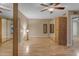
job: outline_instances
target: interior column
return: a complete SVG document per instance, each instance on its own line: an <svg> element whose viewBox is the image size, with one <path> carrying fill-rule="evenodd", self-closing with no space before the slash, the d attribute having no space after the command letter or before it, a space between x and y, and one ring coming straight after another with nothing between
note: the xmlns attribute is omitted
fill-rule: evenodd
<svg viewBox="0 0 79 59"><path fill-rule="evenodd" d="M18 4L17 3L13 3L13 27L14 27L13 31L14 29L13 34L13 56L18 56Z"/></svg>

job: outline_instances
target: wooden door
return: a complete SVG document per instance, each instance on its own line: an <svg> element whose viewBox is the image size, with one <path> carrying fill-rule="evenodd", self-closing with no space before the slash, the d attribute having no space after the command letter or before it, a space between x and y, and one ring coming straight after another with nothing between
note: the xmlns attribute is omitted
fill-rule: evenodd
<svg viewBox="0 0 79 59"><path fill-rule="evenodd" d="M65 17L60 17L59 20L59 44L62 45L67 45L67 18Z"/></svg>
<svg viewBox="0 0 79 59"><path fill-rule="evenodd" d="M58 17L56 20L56 27L57 25L56 30L57 28L56 36L56 40L57 40L59 45L67 45L67 17Z"/></svg>

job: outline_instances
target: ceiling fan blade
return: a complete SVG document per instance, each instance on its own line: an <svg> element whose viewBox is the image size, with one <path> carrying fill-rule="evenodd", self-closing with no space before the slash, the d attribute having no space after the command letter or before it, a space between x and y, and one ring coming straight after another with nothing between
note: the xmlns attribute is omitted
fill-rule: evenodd
<svg viewBox="0 0 79 59"><path fill-rule="evenodd" d="M49 5L53 5L55 3L49 3Z"/></svg>
<svg viewBox="0 0 79 59"><path fill-rule="evenodd" d="M48 7L48 5L43 4L39 4L45 7Z"/></svg>
<svg viewBox="0 0 79 59"><path fill-rule="evenodd" d="M54 3L54 6L56 6L60 4L61 3Z"/></svg>
<svg viewBox="0 0 79 59"><path fill-rule="evenodd" d="M47 10L49 9L44 9L39 12L42 12Z"/></svg>
<svg viewBox="0 0 79 59"><path fill-rule="evenodd" d="M51 5L56 6L60 4L61 3L49 3L49 5Z"/></svg>
<svg viewBox="0 0 79 59"><path fill-rule="evenodd" d="M55 7L55 9L61 9L62 10L66 8L64 7Z"/></svg>
<svg viewBox="0 0 79 59"><path fill-rule="evenodd" d="M46 7L42 9L41 12L44 11L48 10L48 7Z"/></svg>

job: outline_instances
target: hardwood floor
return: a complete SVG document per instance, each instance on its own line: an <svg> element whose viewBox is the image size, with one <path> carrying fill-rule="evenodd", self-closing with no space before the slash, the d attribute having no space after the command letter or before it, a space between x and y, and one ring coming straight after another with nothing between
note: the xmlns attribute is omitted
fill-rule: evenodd
<svg viewBox="0 0 79 59"><path fill-rule="evenodd" d="M8 41L7 41L0 45L0 56L12 56L13 54L13 40L12 39Z"/></svg>
<svg viewBox="0 0 79 59"><path fill-rule="evenodd" d="M22 42L19 47L20 51L19 49L19 55L22 56L27 56L25 55L30 56L63 56L76 55L75 52L76 51L72 48L67 48L66 46L62 46L58 45L52 40L48 38L33 38L27 41Z"/></svg>
<svg viewBox="0 0 79 59"><path fill-rule="evenodd" d="M19 56L79 56L79 46L78 48L79 44L79 41L74 41L74 44L72 48L68 48L65 46L61 46L56 44L55 42L48 38L32 38L29 40L24 41L20 43L19 44ZM12 56L13 54L13 40L9 40L11 41L8 41L4 43L0 46L0 56Z"/></svg>

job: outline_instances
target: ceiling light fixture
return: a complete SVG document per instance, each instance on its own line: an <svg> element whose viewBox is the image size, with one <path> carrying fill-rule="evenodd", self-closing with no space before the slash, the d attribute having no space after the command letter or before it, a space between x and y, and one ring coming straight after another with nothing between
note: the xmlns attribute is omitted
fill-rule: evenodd
<svg viewBox="0 0 79 59"><path fill-rule="evenodd" d="M48 11L50 12L54 10L54 8L49 8Z"/></svg>

